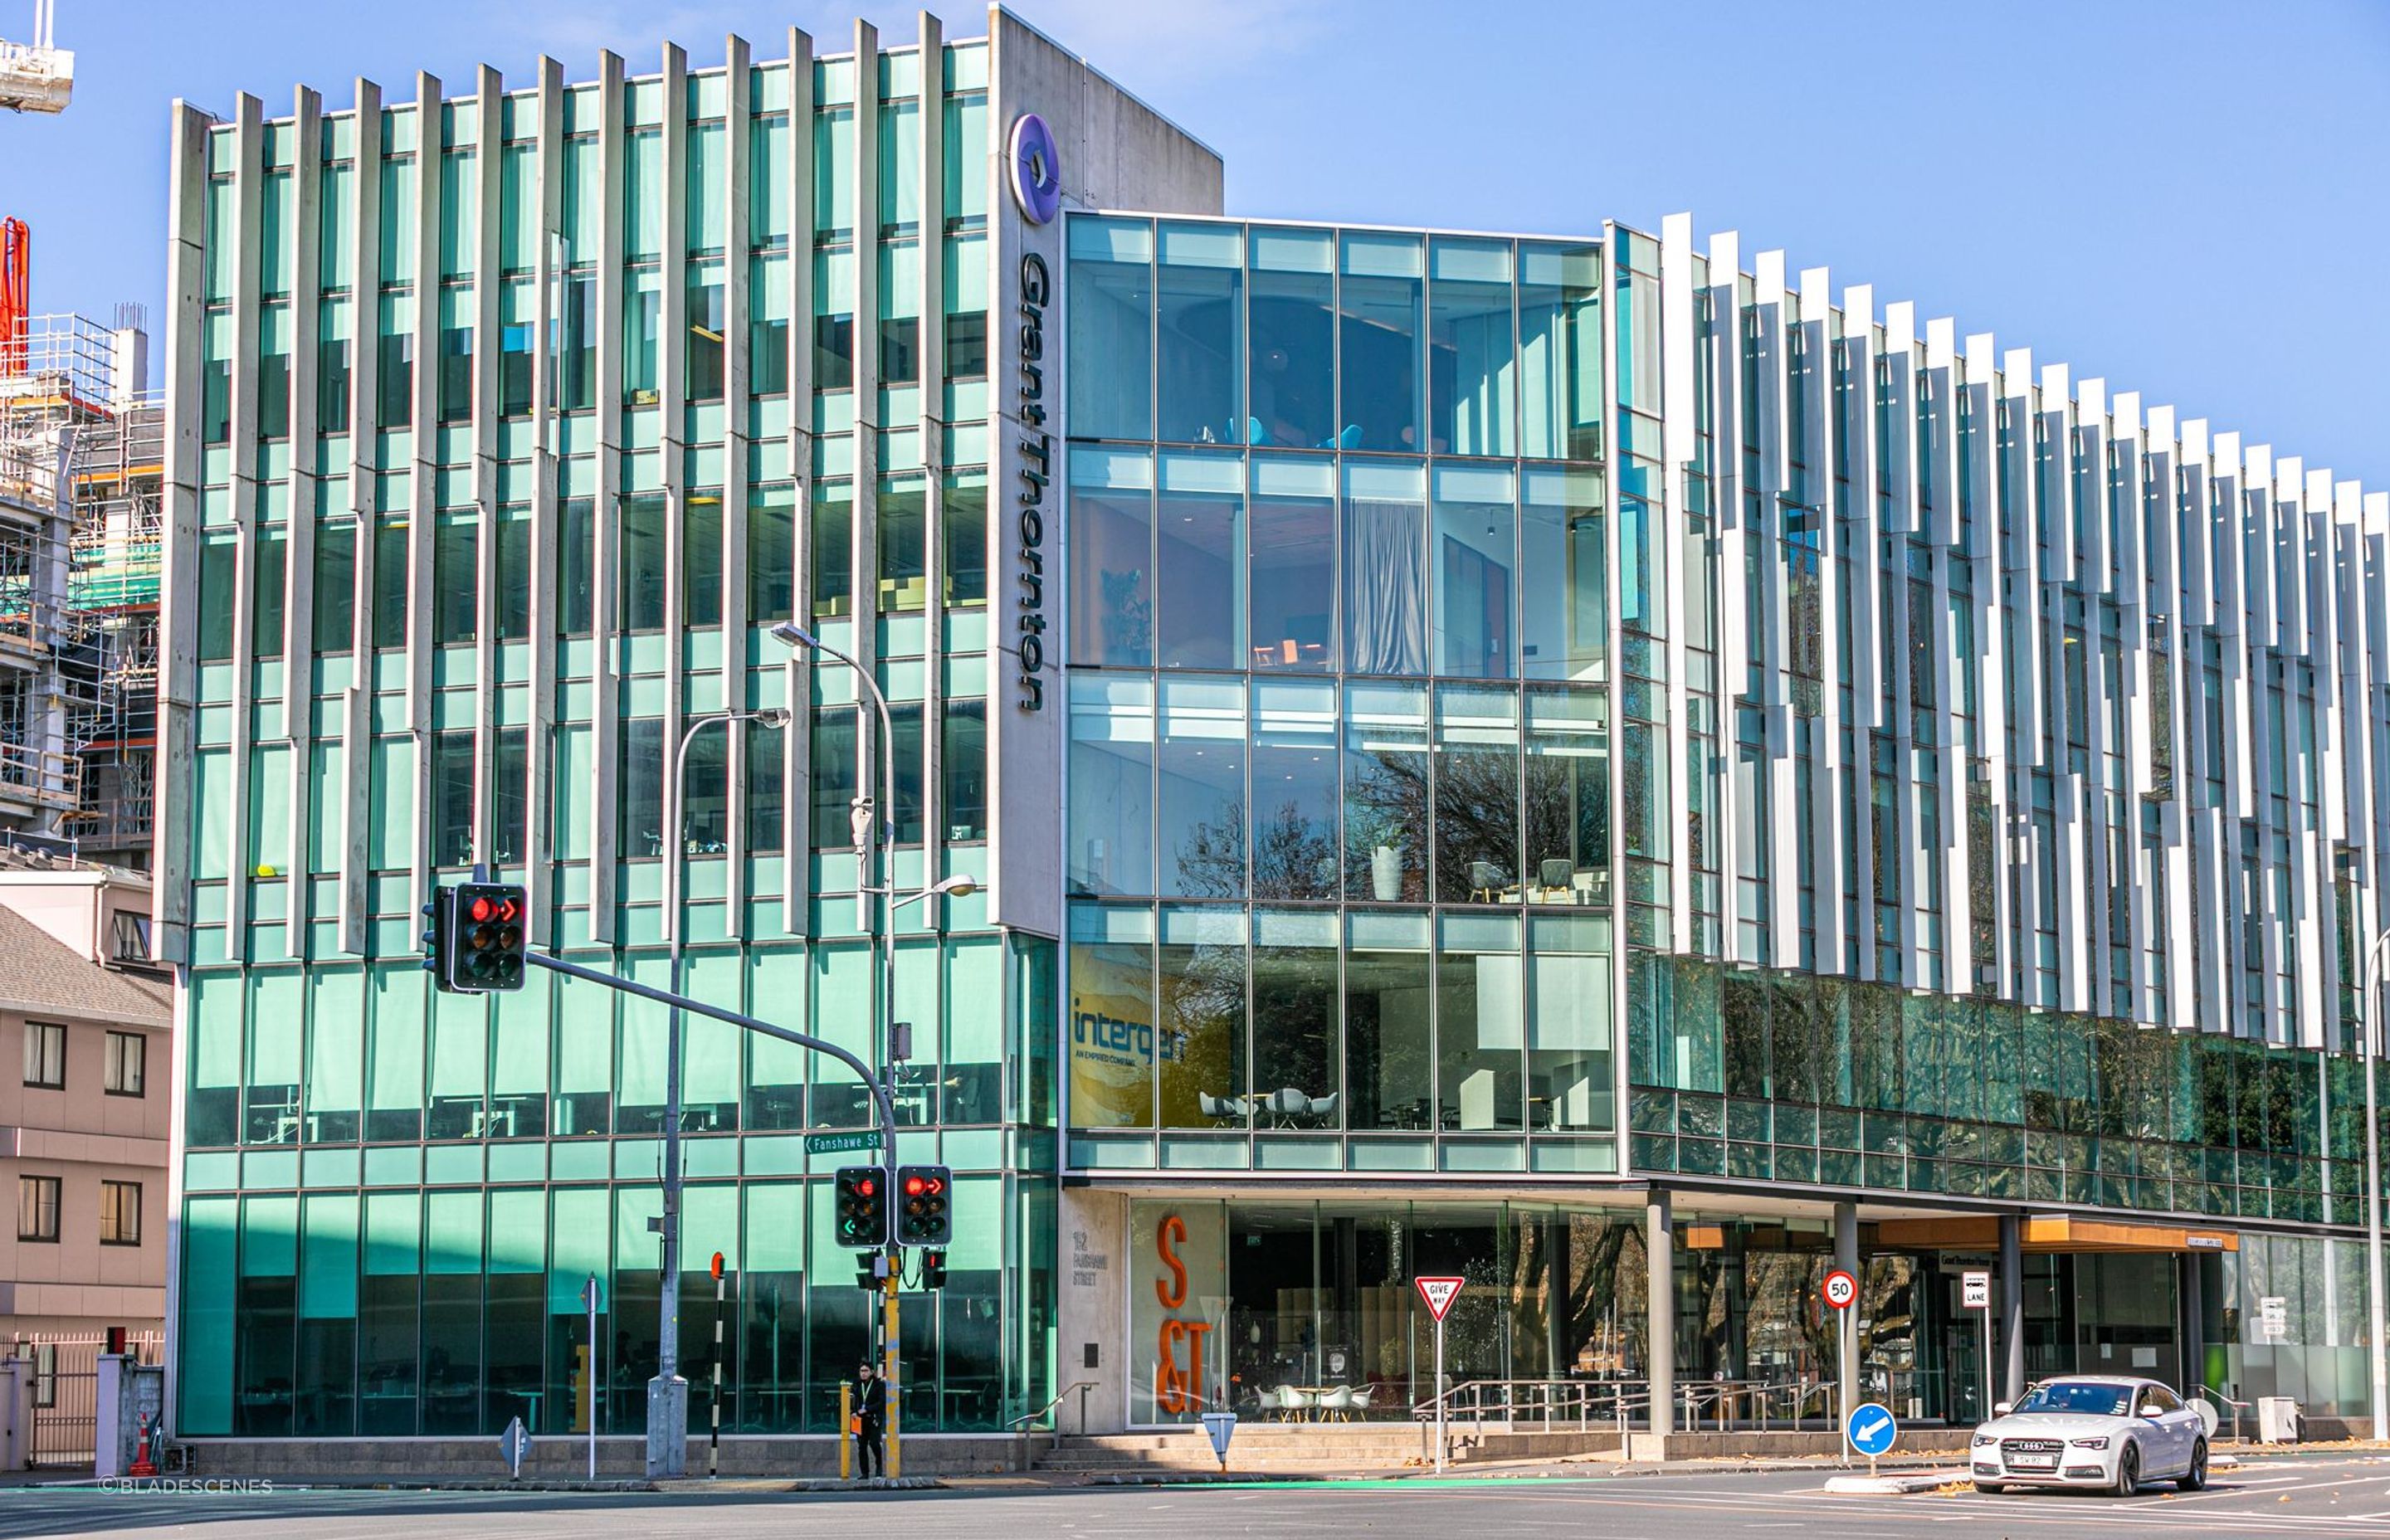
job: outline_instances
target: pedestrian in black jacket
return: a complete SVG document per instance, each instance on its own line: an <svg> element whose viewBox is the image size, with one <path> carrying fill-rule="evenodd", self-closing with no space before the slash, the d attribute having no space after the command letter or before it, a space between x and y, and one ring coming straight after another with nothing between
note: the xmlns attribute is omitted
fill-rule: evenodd
<svg viewBox="0 0 2390 1540"><path fill-rule="evenodd" d="M865 1361L857 1367L851 1431L856 1444L856 1475L867 1480L885 1473L883 1444L886 1421L886 1392L870 1362Z"/></svg>

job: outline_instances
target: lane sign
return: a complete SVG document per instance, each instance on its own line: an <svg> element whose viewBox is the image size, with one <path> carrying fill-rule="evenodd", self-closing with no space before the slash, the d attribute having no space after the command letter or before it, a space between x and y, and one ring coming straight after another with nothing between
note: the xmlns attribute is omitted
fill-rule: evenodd
<svg viewBox="0 0 2390 1540"><path fill-rule="evenodd" d="M519 1479L522 1463L531 1451L533 1441L519 1416L510 1420L500 1439L500 1454L508 1468L510 1480Z"/></svg>
<svg viewBox="0 0 2390 1540"><path fill-rule="evenodd" d="M1856 1302L1858 1290L1857 1278L1849 1272L1839 1267L1829 1272L1823 1281L1822 1290L1824 1299L1831 1307L1839 1310L1847 1309Z"/></svg>
<svg viewBox="0 0 2390 1540"><path fill-rule="evenodd" d="M1465 1279L1456 1277L1421 1277L1415 1279L1415 1286L1435 1321L1442 1322L1455 1299L1464 1285Z"/></svg>
<svg viewBox="0 0 2390 1540"><path fill-rule="evenodd" d="M1229 1444L1239 1419L1234 1413L1214 1411L1201 1414L1201 1419L1221 1468L1225 1471Z"/></svg>
<svg viewBox="0 0 2390 1540"><path fill-rule="evenodd" d="M1889 1452L1896 1437L1896 1422L1892 1413L1879 1403L1866 1403L1854 1409L1846 1424L1846 1433L1853 1449L1871 1459Z"/></svg>
<svg viewBox="0 0 2390 1540"><path fill-rule="evenodd" d="M1963 1308L1988 1310L1990 1306L1990 1274L1985 1270L1968 1270L1961 1274Z"/></svg>

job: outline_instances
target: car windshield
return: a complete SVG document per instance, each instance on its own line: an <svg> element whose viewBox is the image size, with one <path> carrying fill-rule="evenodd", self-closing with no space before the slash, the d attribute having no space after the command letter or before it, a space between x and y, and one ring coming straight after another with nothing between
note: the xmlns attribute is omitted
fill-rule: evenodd
<svg viewBox="0 0 2390 1540"><path fill-rule="evenodd" d="M2133 1388L2128 1386L2094 1382L2070 1382L2060 1381L2037 1386L2013 1410L2020 1415L2036 1413L2121 1417L2127 1415Z"/></svg>

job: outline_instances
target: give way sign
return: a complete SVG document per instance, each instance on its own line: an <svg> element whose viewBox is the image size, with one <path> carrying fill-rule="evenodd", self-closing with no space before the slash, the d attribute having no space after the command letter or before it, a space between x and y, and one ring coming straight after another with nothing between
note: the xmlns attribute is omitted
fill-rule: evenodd
<svg viewBox="0 0 2390 1540"><path fill-rule="evenodd" d="M1415 1279L1416 1288L1435 1320L1441 1323L1466 1280L1457 1277L1421 1277Z"/></svg>

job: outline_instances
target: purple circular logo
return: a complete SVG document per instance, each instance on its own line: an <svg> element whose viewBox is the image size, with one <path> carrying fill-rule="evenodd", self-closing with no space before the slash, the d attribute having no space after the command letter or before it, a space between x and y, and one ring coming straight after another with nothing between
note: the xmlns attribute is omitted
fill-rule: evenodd
<svg viewBox="0 0 2390 1540"><path fill-rule="evenodd" d="M1028 221L1038 225L1049 223L1060 210L1061 193L1058 149L1052 132L1041 116L1031 112L1017 119L1010 135L1011 186L1017 204Z"/></svg>

